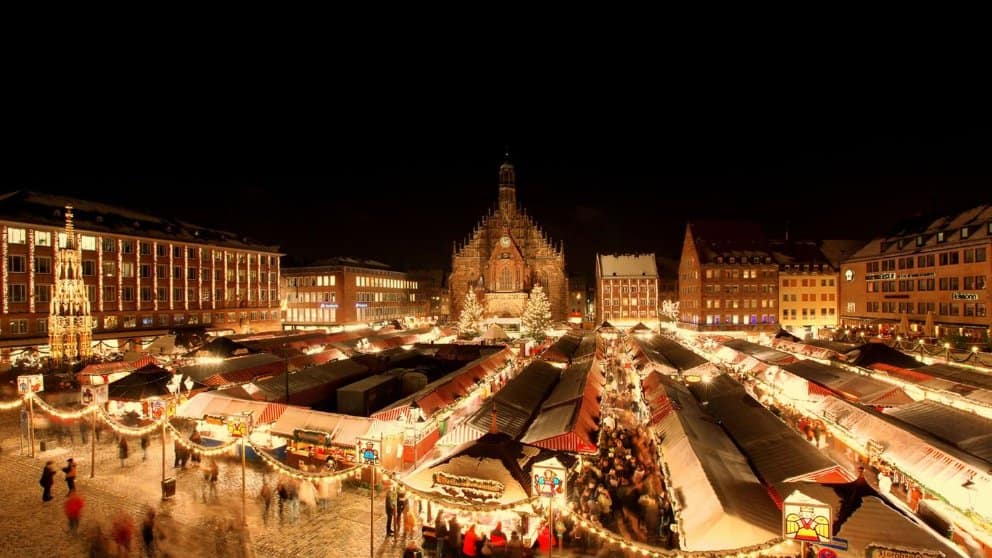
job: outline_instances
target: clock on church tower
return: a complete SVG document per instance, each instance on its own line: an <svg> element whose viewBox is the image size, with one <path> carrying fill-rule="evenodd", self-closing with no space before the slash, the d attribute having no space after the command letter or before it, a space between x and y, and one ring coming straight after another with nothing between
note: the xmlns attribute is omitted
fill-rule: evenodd
<svg viewBox="0 0 992 558"><path fill-rule="evenodd" d="M502 247L509 247L511 243L511 240L509 236L505 235L500 238L499 242Z"/></svg>

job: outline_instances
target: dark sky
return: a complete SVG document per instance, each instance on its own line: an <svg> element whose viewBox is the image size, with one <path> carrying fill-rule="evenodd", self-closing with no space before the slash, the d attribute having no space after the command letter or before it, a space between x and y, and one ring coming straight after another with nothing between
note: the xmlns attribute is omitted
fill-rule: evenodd
<svg viewBox="0 0 992 558"><path fill-rule="evenodd" d="M178 217L201 225L241 232L305 260L342 254L379 259L399 267L449 267L452 242L464 238L497 195L497 171L504 145L509 144L517 170L518 200L555 241L565 240L568 270L591 275L595 252L651 251L677 259L686 218L746 218L761 221L770 235L781 236L788 222L793 238L867 238L907 215L992 202L992 130L945 112L912 115L903 104L877 113L870 106L857 109L769 103L719 108L706 102L679 105L626 107L614 97L617 108L588 112L574 102L546 116L541 105L504 118L498 109L474 111L462 118L451 112L433 124L430 117L396 120L380 114L364 122L354 115L338 128L325 118L316 129L301 123L290 128L237 126L217 136L193 131L148 140L148 132L132 145L118 138L113 153L91 146L66 164L38 164L8 172L3 181L4 191L21 187L76 196ZM149 170L189 174L174 176L94 176L109 171L145 173ZM83 174L88 176L54 176L41 172Z"/></svg>

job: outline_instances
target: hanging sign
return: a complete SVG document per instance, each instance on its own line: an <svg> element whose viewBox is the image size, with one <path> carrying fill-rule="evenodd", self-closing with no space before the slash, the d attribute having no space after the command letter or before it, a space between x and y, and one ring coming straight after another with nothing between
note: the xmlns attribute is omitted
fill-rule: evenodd
<svg viewBox="0 0 992 558"><path fill-rule="evenodd" d="M911 549L891 547L875 544L870 544L865 547L866 558L944 558L945 554L941 551L918 549Z"/></svg>
<svg viewBox="0 0 992 558"><path fill-rule="evenodd" d="M104 384L100 385L85 385L81 387L80 398L81 403L85 406L93 404L102 404L108 402L108 385Z"/></svg>
<svg viewBox="0 0 992 558"><path fill-rule="evenodd" d="M566 485L567 469L555 458L551 458L540 462L535 463L532 469L533 487L533 491L534 495L546 497L552 497L565 494L567 489Z"/></svg>
<svg viewBox="0 0 992 558"><path fill-rule="evenodd" d="M356 444L357 456L359 462L364 464L375 465L380 462L381 454L381 440L370 438L363 438L359 437Z"/></svg>
<svg viewBox="0 0 992 558"><path fill-rule="evenodd" d="M24 375L18 376L17 385L19 394L36 393L44 391L44 386L43 375L38 374L36 375Z"/></svg>
<svg viewBox="0 0 992 558"><path fill-rule="evenodd" d="M792 540L816 543L827 543L831 541L832 518L832 509L829 505L809 497L797 490L792 493L783 503L783 537Z"/></svg>

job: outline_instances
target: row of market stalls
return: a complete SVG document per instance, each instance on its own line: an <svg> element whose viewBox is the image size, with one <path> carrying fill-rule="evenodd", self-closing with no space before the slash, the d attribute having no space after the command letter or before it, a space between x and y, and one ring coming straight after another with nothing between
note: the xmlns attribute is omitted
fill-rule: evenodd
<svg viewBox="0 0 992 558"><path fill-rule="evenodd" d="M632 337L633 342L631 359L640 375L644 376L653 371L672 376L693 377L697 378L706 377L718 373L718 369L710 362L677 342L660 335L655 334L647 337L637 336Z"/></svg>
<svg viewBox="0 0 992 558"><path fill-rule="evenodd" d="M854 402L879 408L896 406L910 403L914 400L906 394L903 389L890 383L836 366L822 364L813 360L800 360L787 364L767 367L756 373L767 385L774 386L793 401L809 401L832 395Z"/></svg>
<svg viewBox="0 0 992 558"><path fill-rule="evenodd" d="M549 362L567 364L594 357L596 350L596 336L593 332L578 330L571 330L557 340L541 354L540 358Z"/></svg>

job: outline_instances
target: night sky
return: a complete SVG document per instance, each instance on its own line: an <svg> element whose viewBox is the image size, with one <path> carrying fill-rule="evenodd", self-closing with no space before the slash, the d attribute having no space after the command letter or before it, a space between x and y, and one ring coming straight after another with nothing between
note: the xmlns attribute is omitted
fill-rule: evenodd
<svg viewBox="0 0 992 558"><path fill-rule="evenodd" d="M193 138L196 158L207 172L182 176L47 176L24 171L2 177L3 191L24 188L88 198L240 233L281 247L292 263L339 255L378 259L399 267L449 267L452 242L463 240L497 196L497 168L508 143L517 169L518 200L555 241L565 240L568 271L591 276L595 252L651 251L677 259L687 218L747 218L760 221L770 236L780 237L788 224L792 238L869 238L905 216L992 202L992 134L963 121L907 120L899 115L876 119L864 111L848 115L816 110L800 119L785 109L772 117L766 111L705 113L695 111L599 113L594 121L585 121L581 112L548 119L472 120L432 130L379 120L360 133L316 133L251 147L247 138L218 149L217 160L210 160L208 140ZM108 158L70 167L78 172L134 171L144 161L138 157L121 170ZM161 159L148 167L173 171L189 168L186 160L178 170Z"/></svg>

